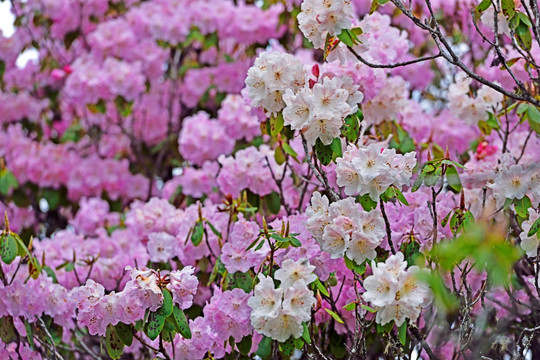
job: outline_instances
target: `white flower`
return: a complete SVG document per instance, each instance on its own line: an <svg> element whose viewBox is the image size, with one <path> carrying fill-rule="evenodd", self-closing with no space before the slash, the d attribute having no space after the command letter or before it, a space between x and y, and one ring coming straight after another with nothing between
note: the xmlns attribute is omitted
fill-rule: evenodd
<svg viewBox="0 0 540 360"><path fill-rule="evenodd" d="M497 200L497 206L502 206L507 198L514 199L519 199L523 198L529 189L531 182L531 175L524 171L521 165L514 164L507 169L501 169L493 184L488 184L487 186L493 189L494 196Z"/></svg>
<svg viewBox="0 0 540 360"><path fill-rule="evenodd" d="M140 289L145 290L149 290L155 294L162 295L162 291L159 287L157 283L158 278L154 270L148 269L144 267L140 270L139 270L128 265L124 269L131 271L130 275L132 280L137 284Z"/></svg>
<svg viewBox="0 0 540 360"><path fill-rule="evenodd" d="M287 288L284 293L283 309L284 309L289 313L295 314L300 322L309 321L311 317L311 310L312 306L316 303L316 299L313 295L313 293L306 285L302 280L295 282L294 286Z"/></svg>
<svg viewBox="0 0 540 360"><path fill-rule="evenodd" d="M248 299L248 304L252 309L252 318L263 317L276 317L281 307L283 293L281 289L275 289L274 283L271 277L266 277L262 274L259 274L259 278L260 282L254 287L254 296Z"/></svg>
<svg viewBox="0 0 540 360"><path fill-rule="evenodd" d="M147 249L149 254L150 261L155 262L167 262L176 255L176 247L177 241L175 237L165 232L159 232L157 233L151 233L148 237Z"/></svg>
<svg viewBox="0 0 540 360"><path fill-rule="evenodd" d="M303 332L303 325L297 318L295 313L287 309L281 309L276 317L267 318L264 327L260 333L280 342L284 342L292 336L295 338L299 338Z"/></svg>
<svg viewBox="0 0 540 360"><path fill-rule="evenodd" d="M332 222L329 216L329 201L327 197L322 195L318 192L314 192L312 196L311 202L311 206L306 209L306 214L308 218L306 222L306 227L314 237L317 241L321 241L323 236L324 228Z"/></svg>
<svg viewBox="0 0 540 360"><path fill-rule="evenodd" d="M352 109L350 105L347 102L349 96L349 92L342 88L343 81L338 77L331 78L325 77L321 83L318 83L313 86L313 111L317 116L319 118L327 118L331 119L336 118L342 119L351 113Z"/></svg>
<svg viewBox="0 0 540 360"><path fill-rule="evenodd" d="M385 224L383 218L378 210L372 210L369 212L364 212L360 214L358 225L359 223L358 229L363 235L371 239L372 242L380 244L386 234Z"/></svg>
<svg viewBox="0 0 540 360"><path fill-rule="evenodd" d="M359 264L363 263L366 259L373 260L377 256L377 252L375 250L380 244L380 242L374 242L371 238L366 236L362 233L358 231L353 231L351 239L347 251L346 250L347 257Z"/></svg>
<svg viewBox="0 0 540 360"><path fill-rule="evenodd" d="M343 120L338 118L331 117L327 118L318 115L310 121L302 130L305 137L307 143L312 146L315 145L317 138L320 138L321 142L325 145L330 145L334 139L340 135L340 130L343 124Z"/></svg>
<svg viewBox="0 0 540 360"><path fill-rule="evenodd" d="M317 276L313 274L313 270L315 270L315 266L310 265L307 259L300 260L295 262L295 261L291 259L287 259L281 264L281 268L275 272L275 278L281 281L280 288L287 288L292 286L298 281L303 281L306 285L316 280Z"/></svg>
<svg viewBox="0 0 540 360"><path fill-rule="evenodd" d="M353 16L353 12L350 0L304 0L301 6L301 11L298 17L299 27L306 38L312 42L315 48L323 48L327 34L334 36L339 35L343 29L349 29L351 26L351 20Z"/></svg>
<svg viewBox="0 0 540 360"><path fill-rule="evenodd" d="M304 87L295 94L288 88L283 98L286 106L283 112L284 121L285 125L290 125L293 130L300 130L309 123L311 116L311 109L313 101L313 95L310 89Z"/></svg>
<svg viewBox="0 0 540 360"><path fill-rule="evenodd" d="M540 213L533 208L529 208L529 219L522 222L523 232L520 233L521 244L520 245L525 252L528 257L536 257L538 248L540 244L540 239L538 233L530 237L527 235L535 221L540 217Z"/></svg>
<svg viewBox="0 0 540 360"><path fill-rule="evenodd" d="M264 52L259 55L254 64L249 70L245 81L248 92L248 97L252 100L252 104L255 108L261 106L270 113L276 113L280 111L284 108L285 104L283 100L283 96L288 89L294 92L305 86L306 73L301 62L290 54L275 52Z"/></svg>
<svg viewBox="0 0 540 360"><path fill-rule="evenodd" d="M390 171L390 167L388 164L388 157L383 155L382 145L377 143L372 143L365 148L359 149L358 155L351 161L353 165L362 176L362 177L368 181Z"/></svg>
<svg viewBox="0 0 540 360"><path fill-rule="evenodd" d="M397 277L389 271L384 263L372 264L373 275L366 278L363 285L366 291L363 295L364 300L372 303L373 305L381 307L389 304L393 302L400 285Z"/></svg>
<svg viewBox="0 0 540 360"><path fill-rule="evenodd" d="M343 257L348 246L349 242L350 236L343 227L335 224L332 224L325 227L323 235L321 248L324 251L330 252L332 260Z"/></svg>
<svg viewBox="0 0 540 360"><path fill-rule="evenodd" d="M376 322L383 325L393 320L398 327L408 318L412 321L416 321L421 313L421 309L426 307L432 302L432 294L427 284L422 282L417 278L420 271L428 272L430 270L425 269L421 270L416 266L412 266L408 269L406 269L407 264L402 253L398 253L389 257L384 263L372 264L373 275L367 277L364 282L364 287L366 291L363 295L364 300L372 303L377 309Z"/></svg>

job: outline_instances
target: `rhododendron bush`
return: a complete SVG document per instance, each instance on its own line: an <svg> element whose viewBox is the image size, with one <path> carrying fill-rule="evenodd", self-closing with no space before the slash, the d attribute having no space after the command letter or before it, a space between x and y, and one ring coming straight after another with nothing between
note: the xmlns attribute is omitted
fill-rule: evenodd
<svg viewBox="0 0 540 360"><path fill-rule="evenodd" d="M16 32L0 40L0 359L531 359L540 357L540 12L535 0L11 0ZM28 50L37 51L38 57L22 66L17 59Z"/></svg>

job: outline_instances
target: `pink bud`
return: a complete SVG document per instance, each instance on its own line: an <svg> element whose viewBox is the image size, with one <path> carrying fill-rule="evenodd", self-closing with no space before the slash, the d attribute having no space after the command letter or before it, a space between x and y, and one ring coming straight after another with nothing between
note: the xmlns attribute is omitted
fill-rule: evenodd
<svg viewBox="0 0 540 360"><path fill-rule="evenodd" d="M318 64L314 64L311 70L312 74L317 78L318 78L320 74L320 70Z"/></svg>
<svg viewBox="0 0 540 360"><path fill-rule="evenodd" d="M316 81L312 79L309 79L309 87L312 88L313 88L316 83Z"/></svg>
<svg viewBox="0 0 540 360"><path fill-rule="evenodd" d="M62 79L65 77L66 73L64 70L60 69L53 69L51 72L51 76L54 80L58 80L57 81Z"/></svg>

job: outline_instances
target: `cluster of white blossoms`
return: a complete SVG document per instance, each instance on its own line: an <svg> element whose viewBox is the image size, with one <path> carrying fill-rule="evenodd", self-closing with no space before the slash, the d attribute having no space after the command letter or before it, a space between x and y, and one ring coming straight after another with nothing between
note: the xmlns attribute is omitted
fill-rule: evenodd
<svg viewBox="0 0 540 360"><path fill-rule="evenodd" d="M311 317L311 308L316 302L314 295L307 285L316 280L317 276L312 273L316 266L310 265L307 259L300 260L296 262L288 258L282 264L280 269L275 272L275 278L281 282L279 288L275 287L274 280L270 277L259 273L259 282L254 289L254 296L247 300L252 310L251 317L251 324L257 332L280 342L284 342L291 336L298 339L303 333L303 322L309 321Z"/></svg>
<svg viewBox="0 0 540 360"><path fill-rule="evenodd" d="M301 131L310 145L315 145L318 137L325 146L332 143L333 139L339 136L346 117L358 111L358 104L365 98L351 77L326 74L319 76L318 72L318 66L313 67L317 70L313 75L315 79L309 77L302 63L291 55L278 52L264 52L256 60L254 64L248 71L248 75L246 79L247 92L253 107L263 107L268 113L275 114L283 110L284 125L290 125L292 129Z"/></svg>
<svg viewBox="0 0 540 360"><path fill-rule="evenodd" d="M531 196L535 202L540 201L540 167L536 164L531 164L527 166L515 163L510 155L502 157L498 170L492 183L488 183L487 186L492 189L494 198L495 198L497 207L502 207L507 199L520 199L527 195Z"/></svg>
<svg viewBox="0 0 540 360"><path fill-rule="evenodd" d="M426 269L420 270L418 266L412 266L407 269L407 264L402 253L398 252L397 254L391 256L383 263L372 264L372 268L373 274L367 277L364 281L363 286L366 291L363 295L364 300L371 303L377 309L376 322L383 325L393 320L399 328L407 318L412 321L416 321L422 309L428 306L432 300L432 294L427 284L418 280L417 275L420 271L430 271Z"/></svg>
<svg viewBox="0 0 540 360"><path fill-rule="evenodd" d="M341 258L346 254L348 258L360 264L367 259L373 260L377 254L375 249L380 245L385 235L385 224L378 210L367 212L363 211L352 197L335 202L330 205L327 197L322 195L318 192L314 192L311 201L311 206L307 208L306 213L308 217L306 224L307 228L324 251L330 253L332 259Z"/></svg>
<svg viewBox="0 0 540 360"><path fill-rule="evenodd" d="M536 210L532 208L529 208L529 219L524 221L521 226L524 231L520 233L521 245L520 243L521 248L525 251L528 257L536 257L537 255L538 248L540 244L540 232L536 233L529 237L527 235L535 221L540 217L540 213Z"/></svg>
<svg viewBox="0 0 540 360"><path fill-rule="evenodd" d="M310 145L314 145L318 137L324 145L329 145L334 139L340 135L340 130L343 125L345 117L357 111L358 105L364 98L362 93L358 90L359 86L354 84L353 79L347 76L336 77L322 76L320 80L311 87L307 85L295 93L292 89L287 90L283 98L286 105L283 114L285 124L290 125L292 129L301 131Z"/></svg>
<svg viewBox="0 0 540 360"><path fill-rule="evenodd" d="M468 125L477 125L479 121L486 121L488 118L488 111L493 111L499 108L503 100L503 95L495 90L484 85L478 90L476 98L469 96L470 86L471 80L466 73L462 72L457 74L455 83L450 85L448 95L449 103L449 107L455 116L463 121Z"/></svg>
<svg viewBox="0 0 540 360"><path fill-rule="evenodd" d="M353 9L351 4L351 0L304 0L301 6L301 11L298 16L299 28L307 39L313 43L314 47L319 49L324 47L327 35L336 36L340 34L343 29L350 29L352 24L351 20L353 17Z"/></svg>
<svg viewBox="0 0 540 360"><path fill-rule="evenodd" d="M248 91L248 95L252 102L252 107L263 107L268 113L276 113L280 111L284 108L283 95L287 89L296 91L305 86L307 74L302 63L292 55L275 51L273 52L263 52L257 58L253 66L248 70L247 77L245 81Z"/></svg>
<svg viewBox="0 0 540 360"><path fill-rule="evenodd" d="M337 185L344 187L345 195L361 195L368 194L373 201L378 202L380 195L387 190L389 186L393 185L400 189L405 185L409 185L413 172L413 170L417 163L416 152L410 152L404 155L396 153L395 149L383 148L382 144L378 143L372 143L365 147L358 148L353 145L349 145L342 158L338 158L336 162Z"/></svg>

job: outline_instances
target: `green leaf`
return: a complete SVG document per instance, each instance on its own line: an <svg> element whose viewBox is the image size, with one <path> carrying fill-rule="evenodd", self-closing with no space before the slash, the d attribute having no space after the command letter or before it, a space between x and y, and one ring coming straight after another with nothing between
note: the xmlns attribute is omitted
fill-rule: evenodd
<svg viewBox="0 0 540 360"><path fill-rule="evenodd" d="M404 346L406 345L407 333L407 325L408 327L407 321L404 321L402 325L398 328L398 332L400 343Z"/></svg>
<svg viewBox="0 0 540 360"><path fill-rule="evenodd" d="M122 355L124 348L124 344L116 332L114 327L110 324L108 324L106 332L106 345L107 351L109 355L112 359L119 359Z"/></svg>
<svg viewBox="0 0 540 360"><path fill-rule="evenodd" d="M0 170L0 194L7 196L11 191L12 189L16 189L19 185L17 180L13 174L9 171L6 169L2 169L4 170Z"/></svg>
<svg viewBox="0 0 540 360"><path fill-rule="evenodd" d="M358 118L356 114L353 114L346 117L345 122L341 130L342 135L350 142L354 142L358 139L360 131Z"/></svg>
<svg viewBox="0 0 540 360"><path fill-rule="evenodd" d="M345 256L344 258L345 264L347 268L356 272L357 274L362 275L365 273L366 269L366 264L365 260L362 264L357 264L356 261L351 260L349 257Z"/></svg>
<svg viewBox="0 0 540 360"><path fill-rule="evenodd" d="M202 242L204 231L203 226L204 225L200 222L198 220L194 226L191 236L191 240L194 245L197 246Z"/></svg>
<svg viewBox="0 0 540 360"><path fill-rule="evenodd" d="M332 316L333 319L339 323L344 324L344 321L340 318L338 314L333 311L332 311L327 308L325 308L325 311Z"/></svg>
<svg viewBox="0 0 540 360"><path fill-rule="evenodd" d="M363 309L371 313L376 313L376 309L370 307L366 305L361 305L362 309Z"/></svg>
<svg viewBox="0 0 540 360"><path fill-rule="evenodd" d="M80 33L79 29L72 31L65 34L64 39L64 44L66 49L69 50L74 41L79 37Z"/></svg>
<svg viewBox="0 0 540 360"><path fill-rule="evenodd" d="M297 248L302 246L301 242L296 238L294 237L290 237L288 238L292 246Z"/></svg>
<svg viewBox="0 0 540 360"><path fill-rule="evenodd" d="M272 339L268 337L264 336L259 343L258 348L256 355L257 355L263 359L266 359L270 357L272 352Z"/></svg>
<svg viewBox="0 0 540 360"><path fill-rule="evenodd" d="M191 339L192 336L187 319L183 311L177 307L175 306L173 310L173 315L176 325L177 326L180 333L183 337L187 339Z"/></svg>
<svg viewBox="0 0 540 360"><path fill-rule="evenodd" d="M279 348L281 352L289 357L291 356L295 348L294 340L295 339L291 337L284 342L279 344Z"/></svg>
<svg viewBox="0 0 540 360"><path fill-rule="evenodd" d="M383 325L377 324L377 333L389 333L392 329L394 325L394 321L393 320Z"/></svg>
<svg viewBox="0 0 540 360"><path fill-rule="evenodd" d="M458 193L461 192L462 186L462 184L458 173L456 168L453 166L448 166L446 170L446 176L448 183L449 186Z"/></svg>
<svg viewBox="0 0 540 360"><path fill-rule="evenodd" d="M241 341L236 344L237 347L241 354L246 355L248 355L251 350L252 344L252 336L250 335L248 336L244 336Z"/></svg>
<svg viewBox="0 0 540 360"><path fill-rule="evenodd" d="M395 189L395 193L397 197L397 198L403 205L408 206L410 205L399 188L397 188L397 187L393 189Z"/></svg>
<svg viewBox="0 0 540 360"><path fill-rule="evenodd" d="M379 0L373 0L371 5L369 13L370 15L374 13L375 12L379 5Z"/></svg>
<svg viewBox="0 0 540 360"><path fill-rule="evenodd" d="M281 208L281 202L280 195L276 192L274 191L268 195L267 194L264 198L268 207L268 210L273 214L278 214Z"/></svg>
<svg viewBox="0 0 540 360"><path fill-rule="evenodd" d="M513 17L515 13L515 5L513 0L501 0L501 7L504 15L509 19Z"/></svg>
<svg viewBox="0 0 540 360"><path fill-rule="evenodd" d="M339 40L345 44L350 47L353 47L355 44L355 42L349 30L345 29L344 28L338 36Z"/></svg>
<svg viewBox="0 0 540 360"><path fill-rule="evenodd" d="M17 241L13 235L9 234L3 238L0 244L0 253L2 261L7 264L11 264L15 259L17 255L18 249Z"/></svg>
<svg viewBox="0 0 540 360"><path fill-rule="evenodd" d="M24 324L27 336L27 339L31 349L35 349L35 345L33 335L33 330L31 324L27 321L29 320L25 318L24 320Z"/></svg>
<svg viewBox="0 0 540 360"><path fill-rule="evenodd" d="M210 227L211 231L219 238L222 239L222 235L215 227L212 223L207 220L206 219L206 224Z"/></svg>
<svg viewBox="0 0 540 360"><path fill-rule="evenodd" d="M284 124L284 120L283 115L280 111L276 116L272 116L269 121L270 131L271 136L275 136L280 133L283 128Z"/></svg>
<svg viewBox="0 0 540 360"><path fill-rule="evenodd" d="M364 210L368 212L376 208L378 203L372 200L368 193L363 195L357 198L359 203L360 203Z"/></svg>
<svg viewBox="0 0 540 360"><path fill-rule="evenodd" d="M516 38L519 46L523 49L527 51L530 51L532 46L532 36L530 31L526 25L520 22L519 26L516 29Z"/></svg>
<svg viewBox="0 0 540 360"><path fill-rule="evenodd" d="M122 322L120 322L114 326L116 333L123 343L127 346L131 346L133 342L133 331L131 326Z"/></svg>
<svg viewBox="0 0 540 360"><path fill-rule="evenodd" d="M166 317L162 315L162 314L159 310L155 312L151 312L148 321L146 332L147 336L152 340L155 340L159 335L163 329L165 322Z"/></svg>
<svg viewBox="0 0 540 360"><path fill-rule="evenodd" d="M291 157L296 158L297 158L298 155L294 149L288 144L284 142L282 145L284 152L290 155Z"/></svg>
<svg viewBox="0 0 540 360"><path fill-rule="evenodd" d="M133 101L129 101L129 102L123 97L119 95L114 99L114 101L115 105L120 114L124 117L131 115L132 111Z"/></svg>
<svg viewBox="0 0 540 360"><path fill-rule="evenodd" d="M60 191L56 189L45 188L41 190L41 197L45 199L47 202L50 210L55 210L60 204L62 199L62 195Z"/></svg>
<svg viewBox="0 0 540 360"><path fill-rule="evenodd" d="M0 86L3 85L3 77L5 73L6 67L6 65L4 61L2 60L0 60Z"/></svg>
<svg viewBox="0 0 540 360"><path fill-rule="evenodd" d="M162 290L163 297L163 301L162 305L158 310L158 311L162 316L166 318L171 315L172 315L174 305L172 296L169 290L165 289Z"/></svg>
<svg viewBox="0 0 540 360"><path fill-rule="evenodd" d="M528 237L530 237L534 235L539 231L540 227L540 218L533 223L528 233L527 234Z"/></svg>
<svg viewBox="0 0 540 360"><path fill-rule="evenodd" d="M522 218L527 218L529 214L528 209L532 207L532 203L528 196L524 196L523 198L516 200L515 200L514 204L515 210L518 216Z"/></svg>
<svg viewBox="0 0 540 360"><path fill-rule="evenodd" d="M327 297L329 297L330 296L327 290L319 279L318 278L315 280L315 284L317 288L321 293Z"/></svg>
<svg viewBox="0 0 540 360"><path fill-rule="evenodd" d="M9 343L17 340L17 338L16 331L14 326L13 319L10 315L5 317L1 317L0 320L0 338L5 344L9 344Z"/></svg>
<svg viewBox="0 0 540 360"><path fill-rule="evenodd" d="M331 148L333 152L333 157L342 157L342 147L341 140L338 136L338 138L334 138L334 139L330 145Z"/></svg>
<svg viewBox="0 0 540 360"><path fill-rule="evenodd" d="M280 165L284 164L286 160L286 157L284 152L282 148L277 146L274 152L274 157L277 164Z"/></svg>
<svg viewBox="0 0 540 360"><path fill-rule="evenodd" d="M52 278L53 282L54 283L58 283L58 281L53 269L50 267L45 265L44 267L43 265L43 269L47 274L48 276Z"/></svg>
<svg viewBox="0 0 540 360"><path fill-rule="evenodd" d="M322 164L326 166L327 165L332 161L333 155L333 151L330 145L324 145L318 137L315 144L315 149L317 157Z"/></svg>
<svg viewBox="0 0 540 360"><path fill-rule="evenodd" d="M347 311L351 311L355 309L357 305L357 303L356 302L352 302L348 304L343 307L343 309Z"/></svg>
<svg viewBox="0 0 540 360"><path fill-rule="evenodd" d="M491 0L482 0L480 4L476 7L476 11L480 12L481 13L486 10L490 7L492 3Z"/></svg>
<svg viewBox="0 0 540 360"><path fill-rule="evenodd" d="M304 322L302 325L303 325L303 330L302 337L306 343L311 344L311 340L309 331L307 323Z"/></svg>
<svg viewBox="0 0 540 360"><path fill-rule="evenodd" d="M415 180L413 184L412 191L412 192L416 192L419 189L423 182L425 177L424 173L421 173Z"/></svg>
<svg viewBox="0 0 540 360"><path fill-rule="evenodd" d="M247 293L251 292L252 291L253 281L253 276L248 272L249 273L236 272L233 276L235 287L235 288L239 288L243 290Z"/></svg>
<svg viewBox="0 0 540 360"><path fill-rule="evenodd" d="M87 104L87 108L93 113L96 114L100 113L101 114L105 114L106 112L106 104L104 100L102 99L101 99L95 104Z"/></svg>

